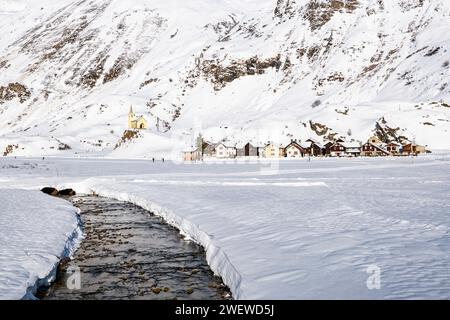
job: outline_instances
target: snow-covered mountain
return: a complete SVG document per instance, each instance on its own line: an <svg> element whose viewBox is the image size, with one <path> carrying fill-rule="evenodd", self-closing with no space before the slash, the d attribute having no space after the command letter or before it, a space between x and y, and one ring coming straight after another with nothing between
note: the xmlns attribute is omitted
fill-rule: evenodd
<svg viewBox="0 0 450 320"><path fill-rule="evenodd" d="M250 140L258 144L268 141L283 142L291 138L306 139L310 137L328 139L339 137L364 141L378 128L391 139L413 139L434 149L449 149L450 111L450 23L450 3L446 0L182 0L64 0L60 1L0 0L0 152L9 145L13 155L35 155L69 153L92 153L112 156L137 155L152 156L176 154L201 132L209 140L227 139L230 144ZM130 105L149 120L150 128L130 142L120 143L127 121Z"/></svg>

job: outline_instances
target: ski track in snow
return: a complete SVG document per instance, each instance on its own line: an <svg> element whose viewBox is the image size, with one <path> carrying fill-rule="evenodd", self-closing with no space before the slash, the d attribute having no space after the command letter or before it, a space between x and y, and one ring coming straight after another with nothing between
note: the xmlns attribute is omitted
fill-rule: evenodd
<svg viewBox="0 0 450 320"><path fill-rule="evenodd" d="M384 299L450 298L449 254L450 206L447 200L450 195L450 163L445 155L411 159L325 159L311 162L303 161L280 161L278 174L265 175L264 165L239 163L231 164L177 165L172 163L158 164L142 161L47 159L5 160L4 170L0 169L3 179L18 188L34 189L42 186L73 187L80 192L95 192L101 195L135 203L161 216L170 224L180 229L181 233L204 246L207 251L207 260L214 272L221 275L236 299L312 299L327 298ZM374 265L381 269L381 290L367 290L366 283L368 277L367 268ZM53 176L57 170L59 177Z"/></svg>

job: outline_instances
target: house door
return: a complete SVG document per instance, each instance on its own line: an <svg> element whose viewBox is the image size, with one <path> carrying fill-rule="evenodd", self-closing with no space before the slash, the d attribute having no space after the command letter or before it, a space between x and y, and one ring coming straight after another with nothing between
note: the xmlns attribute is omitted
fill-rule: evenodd
<svg viewBox="0 0 450 320"><path fill-rule="evenodd" d="M144 124L140 124L140 129L144 129Z"/></svg>

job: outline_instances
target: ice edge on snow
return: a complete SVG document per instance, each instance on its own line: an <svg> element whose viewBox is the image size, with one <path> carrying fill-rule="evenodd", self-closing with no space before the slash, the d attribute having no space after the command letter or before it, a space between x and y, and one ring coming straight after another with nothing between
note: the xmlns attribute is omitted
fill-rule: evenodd
<svg viewBox="0 0 450 320"><path fill-rule="evenodd" d="M58 262L54 264L47 276L43 278L37 279L35 283L27 288L25 295L23 296L21 300L38 300L35 295L40 287L45 286L51 285L55 281L57 274L58 267L61 259L68 257L72 257L75 252L79 247L83 238L82 223L80 216L81 212L79 208L74 207L77 220L77 227L73 231L69 237L67 238L65 246L62 252L58 257Z"/></svg>
<svg viewBox="0 0 450 320"><path fill-rule="evenodd" d="M199 227L188 220L177 215L173 212L153 202L134 195L121 192L117 192L91 186L88 190L100 196L131 203L140 207L162 218L165 222L179 230L180 234L195 242L200 245L205 249L207 262L213 272L221 277L225 285L229 287L235 300L245 299L244 294L241 288L241 276L228 257L222 248L214 244L210 235L200 229Z"/></svg>

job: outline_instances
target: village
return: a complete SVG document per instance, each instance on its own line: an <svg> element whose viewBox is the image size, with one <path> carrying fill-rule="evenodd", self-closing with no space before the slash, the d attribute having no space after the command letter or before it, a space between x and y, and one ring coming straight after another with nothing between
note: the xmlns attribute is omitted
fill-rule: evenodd
<svg viewBox="0 0 450 320"><path fill-rule="evenodd" d="M399 156L416 156L421 154L432 153L426 147L409 141L405 143L392 142L386 143L376 136L369 138L367 142L363 144L359 142L346 142L341 139L334 141L330 141L323 144L313 139L309 139L303 142L299 140L293 139L286 145L278 144L274 142L268 142L263 146L257 146L249 142L244 144L231 146L224 142L213 143L204 141L201 135L197 140L196 146L184 151L183 158L185 162L200 161L207 159L226 159L249 158L281 159L286 158L297 159L315 157L376 157Z"/></svg>
<svg viewBox="0 0 450 320"><path fill-rule="evenodd" d="M297 159L315 157L364 157L415 156L432 152L424 146L408 140L402 143L394 141L386 142L381 139L376 135L369 138L366 143L363 143L355 141L347 142L343 139L339 139L322 143L314 139L308 139L304 141L293 139L287 144L282 144L269 141L261 146L256 145L250 142L231 145L227 142L223 141L217 143L205 141L200 134L196 140L196 145L187 149L182 152L182 157L185 162L189 162L202 161L208 159L227 159L250 158L282 159L284 158ZM135 114L131 106L128 116L128 130L145 130L149 128L148 121L144 116Z"/></svg>

